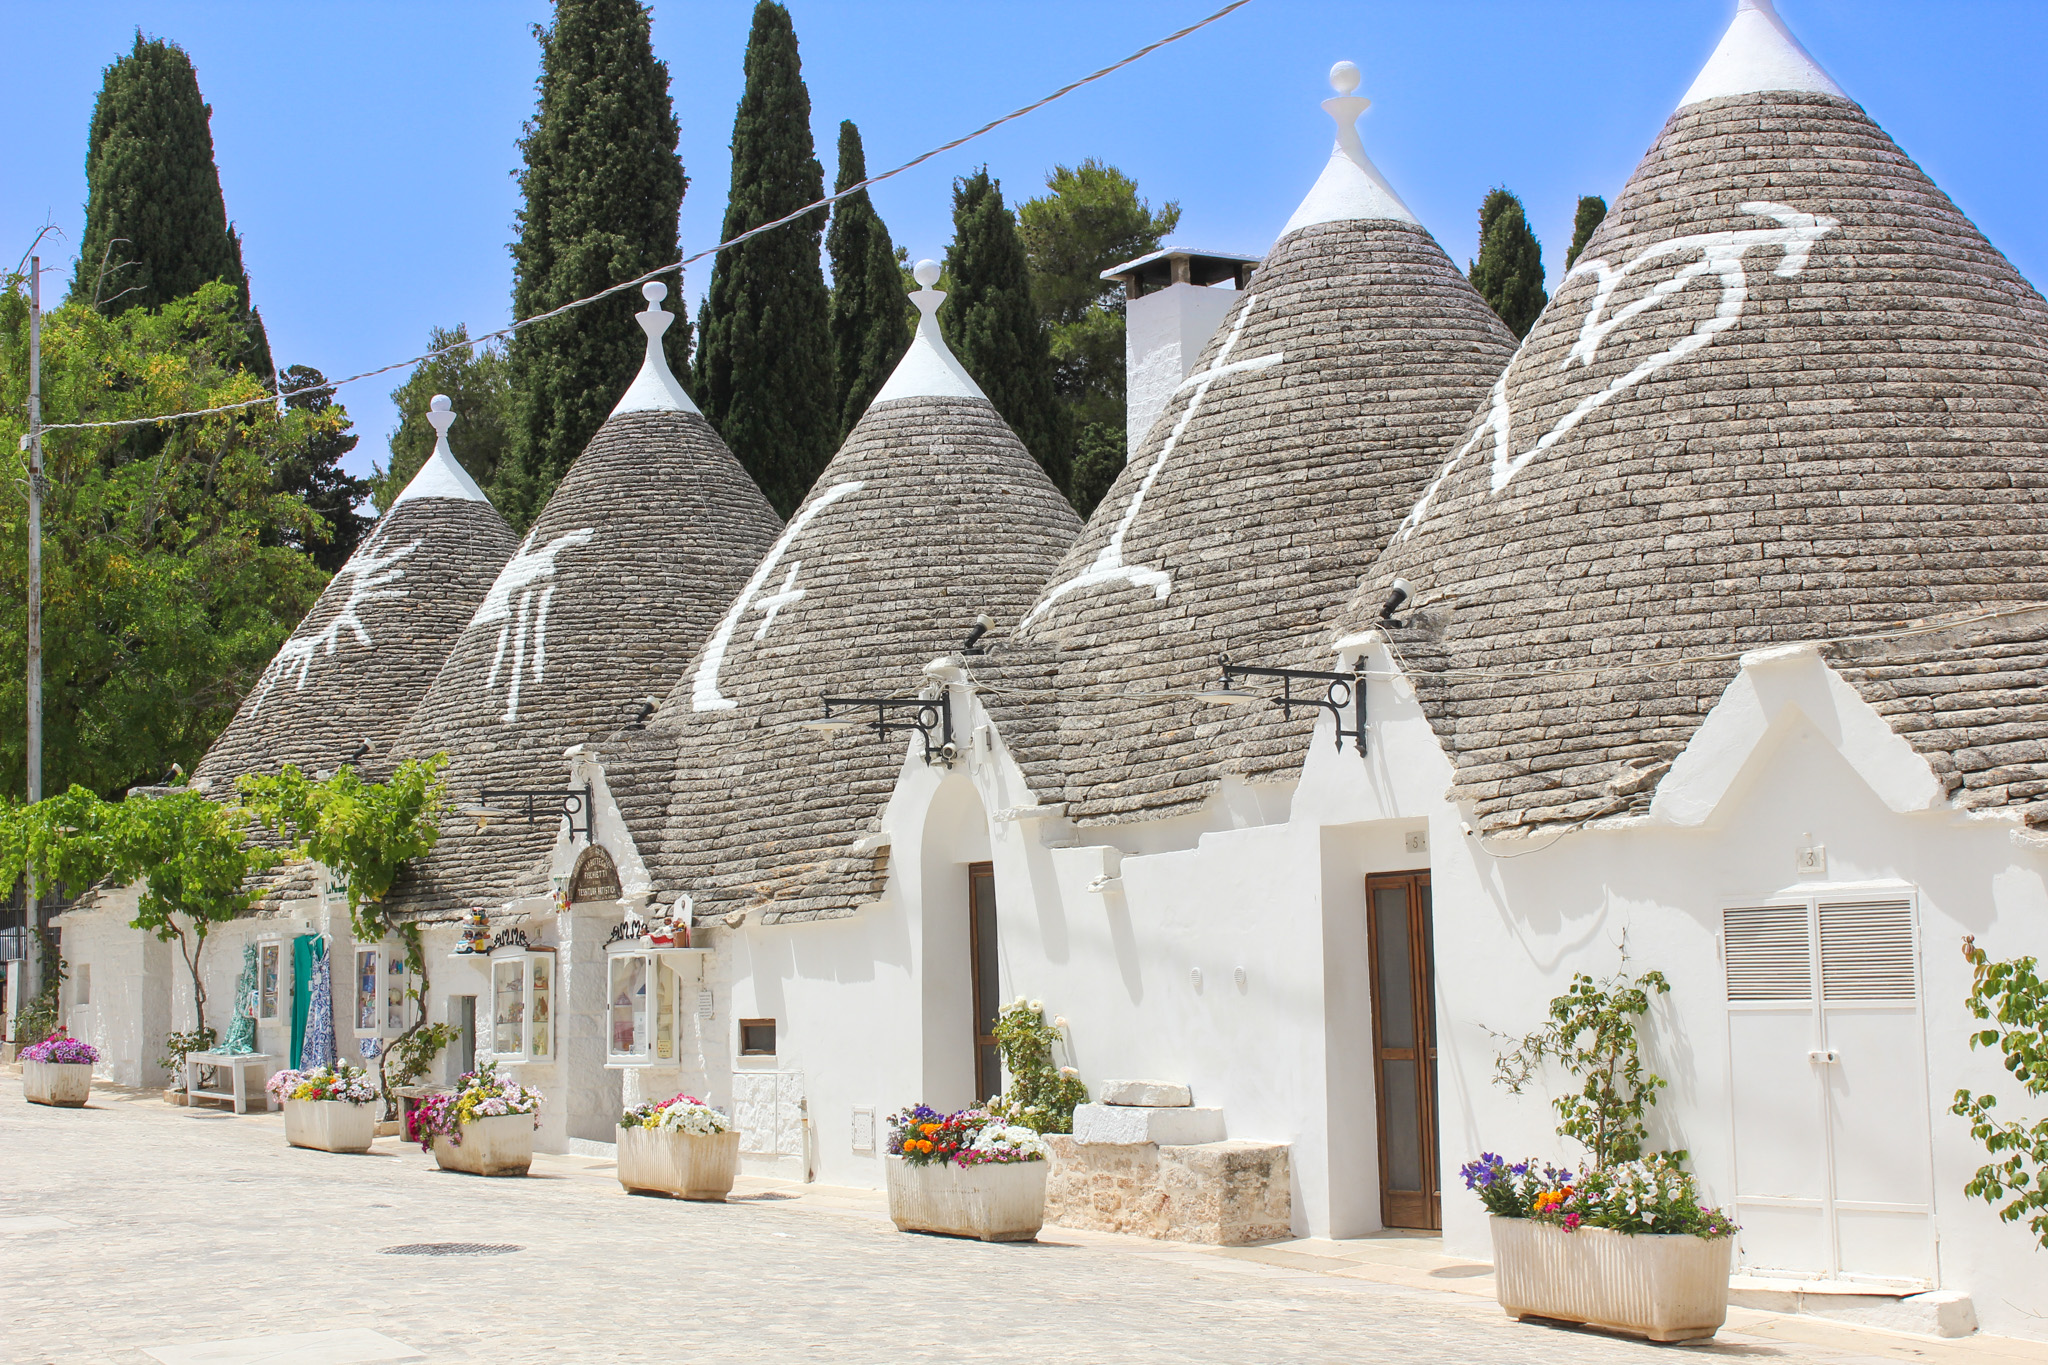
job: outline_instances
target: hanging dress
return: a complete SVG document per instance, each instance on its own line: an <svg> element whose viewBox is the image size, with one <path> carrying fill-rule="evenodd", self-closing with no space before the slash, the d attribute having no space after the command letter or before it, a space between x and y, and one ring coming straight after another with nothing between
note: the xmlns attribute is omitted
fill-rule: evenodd
<svg viewBox="0 0 2048 1365"><path fill-rule="evenodd" d="M316 947L312 971L311 997L302 1058L304 1068L333 1067L338 1059L333 1016L331 965L322 945Z"/></svg>

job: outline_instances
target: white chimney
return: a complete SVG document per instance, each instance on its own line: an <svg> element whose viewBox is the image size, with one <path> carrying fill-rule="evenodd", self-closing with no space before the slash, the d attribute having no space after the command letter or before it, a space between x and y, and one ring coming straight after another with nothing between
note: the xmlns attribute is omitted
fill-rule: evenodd
<svg viewBox="0 0 2048 1365"><path fill-rule="evenodd" d="M1206 344L1247 283L1258 258L1169 247L1104 271L1101 278L1123 283L1126 294L1127 460L1136 456L1146 434L1182 380L1193 370Z"/></svg>

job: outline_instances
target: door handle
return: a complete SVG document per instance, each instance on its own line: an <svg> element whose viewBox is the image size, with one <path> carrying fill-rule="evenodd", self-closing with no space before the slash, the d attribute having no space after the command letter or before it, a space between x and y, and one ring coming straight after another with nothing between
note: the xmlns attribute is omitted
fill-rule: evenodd
<svg viewBox="0 0 2048 1365"><path fill-rule="evenodd" d="M1838 1064L1840 1060L1840 1055L1838 1050L1831 1048L1810 1050L1807 1055L1810 1062L1820 1064Z"/></svg>

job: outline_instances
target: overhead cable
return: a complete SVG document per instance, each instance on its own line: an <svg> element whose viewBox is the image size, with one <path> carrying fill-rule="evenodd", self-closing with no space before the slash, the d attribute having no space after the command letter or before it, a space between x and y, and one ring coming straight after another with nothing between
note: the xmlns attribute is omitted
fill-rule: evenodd
<svg viewBox="0 0 2048 1365"><path fill-rule="evenodd" d="M43 423L39 429L46 431L131 427L231 412L307 393L315 393L402 369L495 339L567 313L668 274L769 231L788 224L922 164L1058 100L1216 22L1252 1L1234 0L1211 15L1146 46L1119 61L1072 82L1046 96L922 154L894 168L858 182L773 221L759 225L717 245L550 310L517 321L504 328L361 373L213 407L148 417L91 422Z"/></svg>

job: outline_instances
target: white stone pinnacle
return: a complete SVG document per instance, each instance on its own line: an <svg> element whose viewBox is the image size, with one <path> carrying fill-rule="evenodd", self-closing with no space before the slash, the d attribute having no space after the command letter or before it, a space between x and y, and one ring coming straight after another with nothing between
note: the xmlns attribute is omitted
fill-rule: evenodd
<svg viewBox="0 0 2048 1365"><path fill-rule="evenodd" d="M1847 97L1789 31L1770 0L1739 0L1736 13L1721 41L1679 104L1680 108L1718 97L1773 91L1810 92Z"/></svg>
<svg viewBox="0 0 2048 1365"><path fill-rule="evenodd" d="M943 337L937 321L937 309L948 295L933 288L943 272L938 262L927 259L916 263L912 274L921 287L909 296L921 314L914 340L870 405L918 396L974 398L987 399L985 394L954 357Z"/></svg>
<svg viewBox="0 0 2048 1365"><path fill-rule="evenodd" d="M1418 220L1377 169L1363 149L1355 123L1372 101L1354 94L1361 80L1360 70L1353 62L1341 61L1332 66L1328 78L1337 95L1321 104L1336 124L1336 140L1331 156L1319 179L1281 231L1282 238L1303 227L1322 222L1374 220L1391 220L1420 225Z"/></svg>
<svg viewBox="0 0 2048 1365"><path fill-rule="evenodd" d="M612 416L635 411L672 411L702 414L672 373L662 348L661 339L673 322L675 316L659 306L669 290L662 282L648 282L641 289L648 306L635 317L646 334L646 350L642 366L633 382L612 411Z"/></svg>
<svg viewBox="0 0 2048 1365"><path fill-rule="evenodd" d="M429 457L398 497L393 500L392 508L411 498L446 498L489 503L488 498L454 456L448 442L448 429L458 419L446 395L433 395L427 417L437 434L436 445Z"/></svg>

